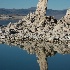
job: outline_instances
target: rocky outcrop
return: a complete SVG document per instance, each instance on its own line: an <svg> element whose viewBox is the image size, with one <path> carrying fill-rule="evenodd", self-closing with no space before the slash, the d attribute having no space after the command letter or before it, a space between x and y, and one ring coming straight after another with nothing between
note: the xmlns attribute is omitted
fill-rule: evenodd
<svg viewBox="0 0 70 70"><path fill-rule="evenodd" d="M59 20L58 20L51 16L46 16L47 5L46 5L48 1L49 0L39 0L39 3L38 3L36 11L32 13L30 13L21 20L19 20L19 22L14 23L10 23L6 26L1 26L0 29L1 27L0 32L0 39L5 38L13 40L43 40L48 41L59 40L57 41L62 40L69 40L70 42L70 19L69 21L70 17L70 9L68 10L67 11L66 15L62 18Z"/></svg>
<svg viewBox="0 0 70 70"><path fill-rule="evenodd" d="M61 40L70 40L70 9L68 9L66 15L59 20L57 25L54 27L53 31L53 35L55 38L59 38Z"/></svg>
<svg viewBox="0 0 70 70"><path fill-rule="evenodd" d="M70 24L70 9L68 9L66 15L64 17L66 22Z"/></svg>
<svg viewBox="0 0 70 70"><path fill-rule="evenodd" d="M37 8L35 13L37 13L35 14L42 17L46 16L47 4L48 0L39 0L38 5L37 3Z"/></svg>

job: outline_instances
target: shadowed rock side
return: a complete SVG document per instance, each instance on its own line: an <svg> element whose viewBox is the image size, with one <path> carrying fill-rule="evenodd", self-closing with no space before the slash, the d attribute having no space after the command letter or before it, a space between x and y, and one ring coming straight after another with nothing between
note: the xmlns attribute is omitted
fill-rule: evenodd
<svg viewBox="0 0 70 70"><path fill-rule="evenodd" d="M48 0L39 0L36 11L32 13L30 13L21 20L18 21L20 22L12 23L11 22L6 26L1 26L0 29L0 39L5 38L16 40L18 39L19 40L27 39L28 40L33 40L31 39L36 40L42 40L49 41L47 40L52 41L55 39L56 40L69 40L70 42L70 10L68 10L65 16L59 20L56 20L54 17L50 16L46 16L46 13Z"/></svg>
<svg viewBox="0 0 70 70"><path fill-rule="evenodd" d="M69 41L67 42L68 41L64 42L66 41L62 42L56 42L52 43L43 41L15 41L4 39L1 41L0 42L1 43L3 43L4 45L4 43L12 46L13 45L23 49L24 50L25 50L30 54L36 54L37 59L38 58L37 62L39 63L40 69L41 70L48 70L47 56L48 57L50 57L56 54L56 53L65 54L70 54L70 42Z"/></svg>

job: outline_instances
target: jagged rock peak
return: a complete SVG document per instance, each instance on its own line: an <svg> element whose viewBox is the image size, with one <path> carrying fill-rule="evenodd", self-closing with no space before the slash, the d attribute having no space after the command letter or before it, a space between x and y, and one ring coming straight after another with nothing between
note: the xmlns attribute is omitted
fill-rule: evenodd
<svg viewBox="0 0 70 70"><path fill-rule="evenodd" d="M37 8L35 13L38 15L45 16L46 14L47 6L48 0L39 0L38 5L37 3Z"/></svg>
<svg viewBox="0 0 70 70"><path fill-rule="evenodd" d="M66 22L69 23L70 23L70 8L69 8L66 13L65 18Z"/></svg>
<svg viewBox="0 0 70 70"><path fill-rule="evenodd" d="M67 11L66 15L70 15L70 7Z"/></svg>

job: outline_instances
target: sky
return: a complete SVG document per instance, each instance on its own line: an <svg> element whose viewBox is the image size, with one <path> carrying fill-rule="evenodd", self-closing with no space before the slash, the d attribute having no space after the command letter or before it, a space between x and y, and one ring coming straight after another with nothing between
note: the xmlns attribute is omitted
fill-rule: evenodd
<svg viewBox="0 0 70 70"><path fill-rule="evenodd" d="M23 7L23 9L32 7L36 7L37 4L39 0L0 0L0 8L5 8L12 9L10 8L22 9ZM70 0L48 0L48 9L52 9L57 10L67 9L70 8Z"/></svg>

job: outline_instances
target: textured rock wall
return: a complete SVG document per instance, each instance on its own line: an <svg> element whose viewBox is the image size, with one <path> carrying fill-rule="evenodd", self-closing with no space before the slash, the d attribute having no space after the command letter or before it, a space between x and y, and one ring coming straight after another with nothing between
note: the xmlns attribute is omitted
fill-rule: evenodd
<svg viewBox="0 0 70 70"><path fill-rule="evenodd" d="M69 40L70 42L70 9L68 9L66 15L59 20L57 25L54 27L53 32L53 36L59 38L61 40Z"/></svg>
<svg viewBox="0 0 70 70"><path fill-rule="evenodd" d="M47 6L48 2L47 4L48 0L39 0L39 3L38 1L36 12L35 12L37 15L44 16L46 15Z"/></svg>
<svg viewBox="0 0 70 70"><path fill-rule="evenodd" d="M68 23L70 23L70 9L68 9L66 14L65 17L65 21Z"/></svg>
<svg viewBox="0 0 70 70"><path fill-rule="evenodd" d="M34 40L32 39L37 40L43 40L47 41L50 40L48 41L59 40L57 41L62 40L69 40L70 42L70 9L68 10L67 11L66 15L59 20L58 20L51 16L47 16L45 15L46 13L48 0L39 0L36 11L32 13L30 13L21 20L19 20L19 22L14 23L10 23L6 26L1 26L0 29L1 27L0 32L0 38L6 38L16 40L16 39L25 40L23 39L30 40Z"/></svg>

